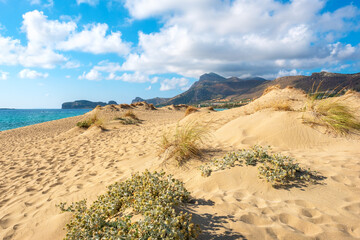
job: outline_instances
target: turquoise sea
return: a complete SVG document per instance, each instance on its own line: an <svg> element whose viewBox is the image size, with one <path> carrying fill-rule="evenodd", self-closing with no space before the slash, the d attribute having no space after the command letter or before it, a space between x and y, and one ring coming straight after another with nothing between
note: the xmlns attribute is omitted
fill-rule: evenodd
<svg viewBox="0 0 360 240"><path fill-rule="evenodd" d="M81 115L85 113L90 111L92 109L17 109L13 110L0 110L0 131L2 131L21 127L54 120Z"/></svg>

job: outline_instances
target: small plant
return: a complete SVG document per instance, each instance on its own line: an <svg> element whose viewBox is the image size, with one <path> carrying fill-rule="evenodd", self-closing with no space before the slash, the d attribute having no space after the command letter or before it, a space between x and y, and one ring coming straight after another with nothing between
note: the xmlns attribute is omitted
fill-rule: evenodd
<svg viewBox="0 0 360 240"><path fill-rule="evenodd" d="M232 152L228 153L223 157L219 159L216 159L207 164L203 165L198 168L202 171L202 176L206 177L210 176L212 172L225 169L244 164L246 165L255 166L259 164L258 168L260 177L273 184L273 186L284 185L299 181L305 181L312 182L316 172L311 172L310 169L306 170L300 168L299 164L294 162L294 159L288 156L284 156L280 154L270 154L269 151L270 147L265 148L256 144L249 150L242 149L236 152Z"/></svg>
<svg viewBox="0 0 360 240"><path fill-rule="evenodd" d="M176 211L175 207L188 201L190 197L189 192L184 188L183 183L175 179L171 175L165 176L164 172L158 173L157 172L151 173L146 170L142 175L138 174L133 175L131 179L110 185L107 192L99 197L90 207L87 207L86 200L74 203L67 207L65 203L61 203L57 206L63 211L73 212L73 216L70 221L66 226L67 232L65 239L73 240L82 239L192 239L196 239L200 231L200 227L191 222L192 218L191 214Z"/></svg>
<svg viewBox="0 0 360 240"><path fill-rule="evenodd" d="M339 91L336 91L337 87L330 91L328 90L324 92L319 92L319 89L322 82L321 81L315 91L308 94L308 100L304 108L304 110L309 112L312 118L307 118L303 117L304 122L306 123L323 125L337 133L343 134L347 134L353 131L360 131L360 121L355 116L354 111L348 106L344 103L340 103L339 99L329 99L332 97L336 97L340 94L344 92L345 87Z"/></svg>
<svg viewBox="0 0 360 240"><path fill-rule="evenodd" d="M186 162L189 158L194 157L198 157L202 155L202 152L200 148L200 144L203 143L204 138L208 137L208 132L206 128L200 125L193 123L189 123L181 127L178 124L173 134L164 134L162 137L162 141L160 145L161 153L165 153L167 159L174 157L178 164L181 165Z"/></svg>
<svg viewBox="0 0 360 240"><path fill-rule="evenodd" d="M326 100L322 100L315 105L312 109L312 116L315 118L312 120L308 119L304 121L311 122L316 122L320 123L337 132L341 134L346 134L352 131L360 131L360 122L355 116L352 110L347 106L337 101L331 101L327 99Z"/></svg>
<svg viewBox="0 0 360 240"><path fill-rule="evenodd" d="M138 118L134 113L132 110L129 110L122 116L126 118L138 119Z"/></svg>
<svg viewBox="0 0 360 240"><path fill-rule="evenodd" d="M191 115L190 114L198 111L198 109L192 106L188 106L185 111L185 116Z"/></svg>
<svg viewBox="0 0 360 240"><path fill-rule="evenodd" d="M87 129L93 125L97 126L101 128L103 128L103 122L99 119L98 118L96 114L91 118L83 121L78 122L76 125L81 128Z"/></svg>

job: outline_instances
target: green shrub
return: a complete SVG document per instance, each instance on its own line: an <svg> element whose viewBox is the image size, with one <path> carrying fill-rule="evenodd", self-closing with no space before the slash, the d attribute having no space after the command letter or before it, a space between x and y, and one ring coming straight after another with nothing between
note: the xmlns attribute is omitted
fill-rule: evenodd
<svg viewBox="0 0 360 240"><path fill-rule="evenodd" d="M200 148L200 144L203 143L204 138L208 137L208 132L206 128L198 124L194 123L189 123L181 127L178 124L174 132L175 133L165 134L162 137L162 141L160 145L161 150L160 153L166 153L166 159L170 159L170 158L174 157L178 164L181 165L185 162L192 157L198 157L202 155L202 152Z"/></svg>
<svg viewBox="0 0 360 240"><path fill-rule="evenodd" d="M151 173L146 170L142 175L138 174L133 175L132 178L122 182L118 182L108 187L108 191L103 195L99 196L97 200L88 208L85 200L73 203L67 208L65 203L60 203L61 210L75 213L67 226L66 239L156 239L196 239L200 231L199 227L191 222L191 214L176 211L175 207L188 201L190 196L189 192L184 188L183 183L173 178L171 175L165 176L165 173ZM132 217L137 216L138 221Z"/></svg>
<svg viewBox="0 0 360 240"><path fill-rule="evenodd" d="M294 163L294 159L288 156L284 156L280 154L269 154L269 147L265 148L256 144L255 146L248 150L243 149L236 152L232 152L228 153L223 157L219 159L216 159L207 164L200 166L202 176L206 177L210 176L212 172L225 169L244 164L254 166L258 164L259 176L274 185L283 185L290 184L297 181L305 181L312 182L316 172L311 172L310 169L306 170L301 168L298 163Z"/></svg>
<svg viewBox="0 0 360 240"><path fill-rule="evenodd" d="M103 122L98 118L96 114L92 117L92 118L84 120L85 121L81 121L76 124L78 127L87 129L93 125L103 128Z"/></svg>

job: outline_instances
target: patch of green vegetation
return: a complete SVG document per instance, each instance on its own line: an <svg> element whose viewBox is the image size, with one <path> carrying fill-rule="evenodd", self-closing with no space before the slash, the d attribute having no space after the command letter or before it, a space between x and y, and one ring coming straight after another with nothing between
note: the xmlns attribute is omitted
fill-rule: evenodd
<svg viewBox="0 0 360 240"><path fill-rule="evenodd" d="M103 126L103 122L99 119L98 119L97 115L95 115L92 117L93 118L87 119L83 121L78 122L76 125L81 128L87 129L93 125L97 126L102 128Z"/></svg>
<svg viewBox="0 0 360 240"><path fill-rule="evenodd" d="M293 158L279 154L273 154L269 153L269 147L265 148L256 144L250 150L242 149L236 152L230 152L220 159L216 159L204 165L200 166L202 176L206 177L210 176L212 172L225 169L244 164L247 165L255 166L259 164L258 168L260 177L273 184L273 186L288 185L298 181L313 182L316 172L300 168L299 164L295 162Z"/></svg>
<svg viewBox="0 0 360 240"><path fill-rule="evenodd" d="M170 175L166 176L164 172L158 173L157 172L151 173L147 170L142 174L134 174L131 179L122 182L118 182L108 187L108 191L103 195L99 196L97 200L88 208L85 200L79 202L73 203L67 208L65 202L58 205L62 211L66 211L73 212L74 215L66 227L67 229L66 239L71 239L75 240L82 239L196 239L200 231L200 227L191 222L192 218L191 214L176 211L175 207L187 202L191 194L184 187L182 182L175 179Z"/></svg>

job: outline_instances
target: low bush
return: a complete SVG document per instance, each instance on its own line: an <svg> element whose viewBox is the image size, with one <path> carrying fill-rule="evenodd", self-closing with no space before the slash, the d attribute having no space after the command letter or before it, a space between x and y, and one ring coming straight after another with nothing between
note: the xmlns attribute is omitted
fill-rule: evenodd
<svg viewBox="0 0 360 240"><path fill-rule="evenodd" d="M103 122L99 119L98 119L97 115L94 115L92 118L84 120L85 121L81 121L76 124L78 127L87 129L93 125L97 126L102 128L103 126Z"/></svg>
<svg viewBox="0 0 360 240"><path fill-rule="evenodd" d="M166 154L165 158L168 159L174 157L178 164L181 165L186 162L189 158L194 157L198 157L202 155L202 150L201 152L200 146L203 142L204 139L208 136L208 132L206 128L202 126L195 123L189 123L181 127L177 124L175 131L171 133L164 134L162 137L162 141L160 145L161 150L160 154L164 153Z"/></svg>
<svg viewBox="0 0 360 240"><path fill-rule="evenodd" d="M229 168L242 164L255 166L259 164L258 168L260 177L273 184L273 186L290 184L294 182L301 181L314 182L313 177L315 176L316 172L300 168L299 164L295 162L293 158L279 154L269 154L269 147L265 148L255 144L251 149L247 150L243 149L236 152L232 152L219 159L216 159L207 164L200 166L202 176L206 177L210 176L212 172Z"/></svg>
<svg viewBox="0 0 360 240"><path fill-rule="evenodd" d="M62 211L66 211L73 212L73 216L70 221L66 226L67 230L66 239L71 239L75 240L80 239L196 239L200 231L200 227L191 222L192 218L191 214L178 212L175 207L188 201L190 196L189 192L184 188L183 183L173 178L171 175L165 176L165 173L161 173L145 171L143 174L134 174L131 179L122 182L118 182L108 187L108 191L103 195L99 196L97 200L88 208L85 200L74 203L67 207L65 202L58 205Z"/></svg>

